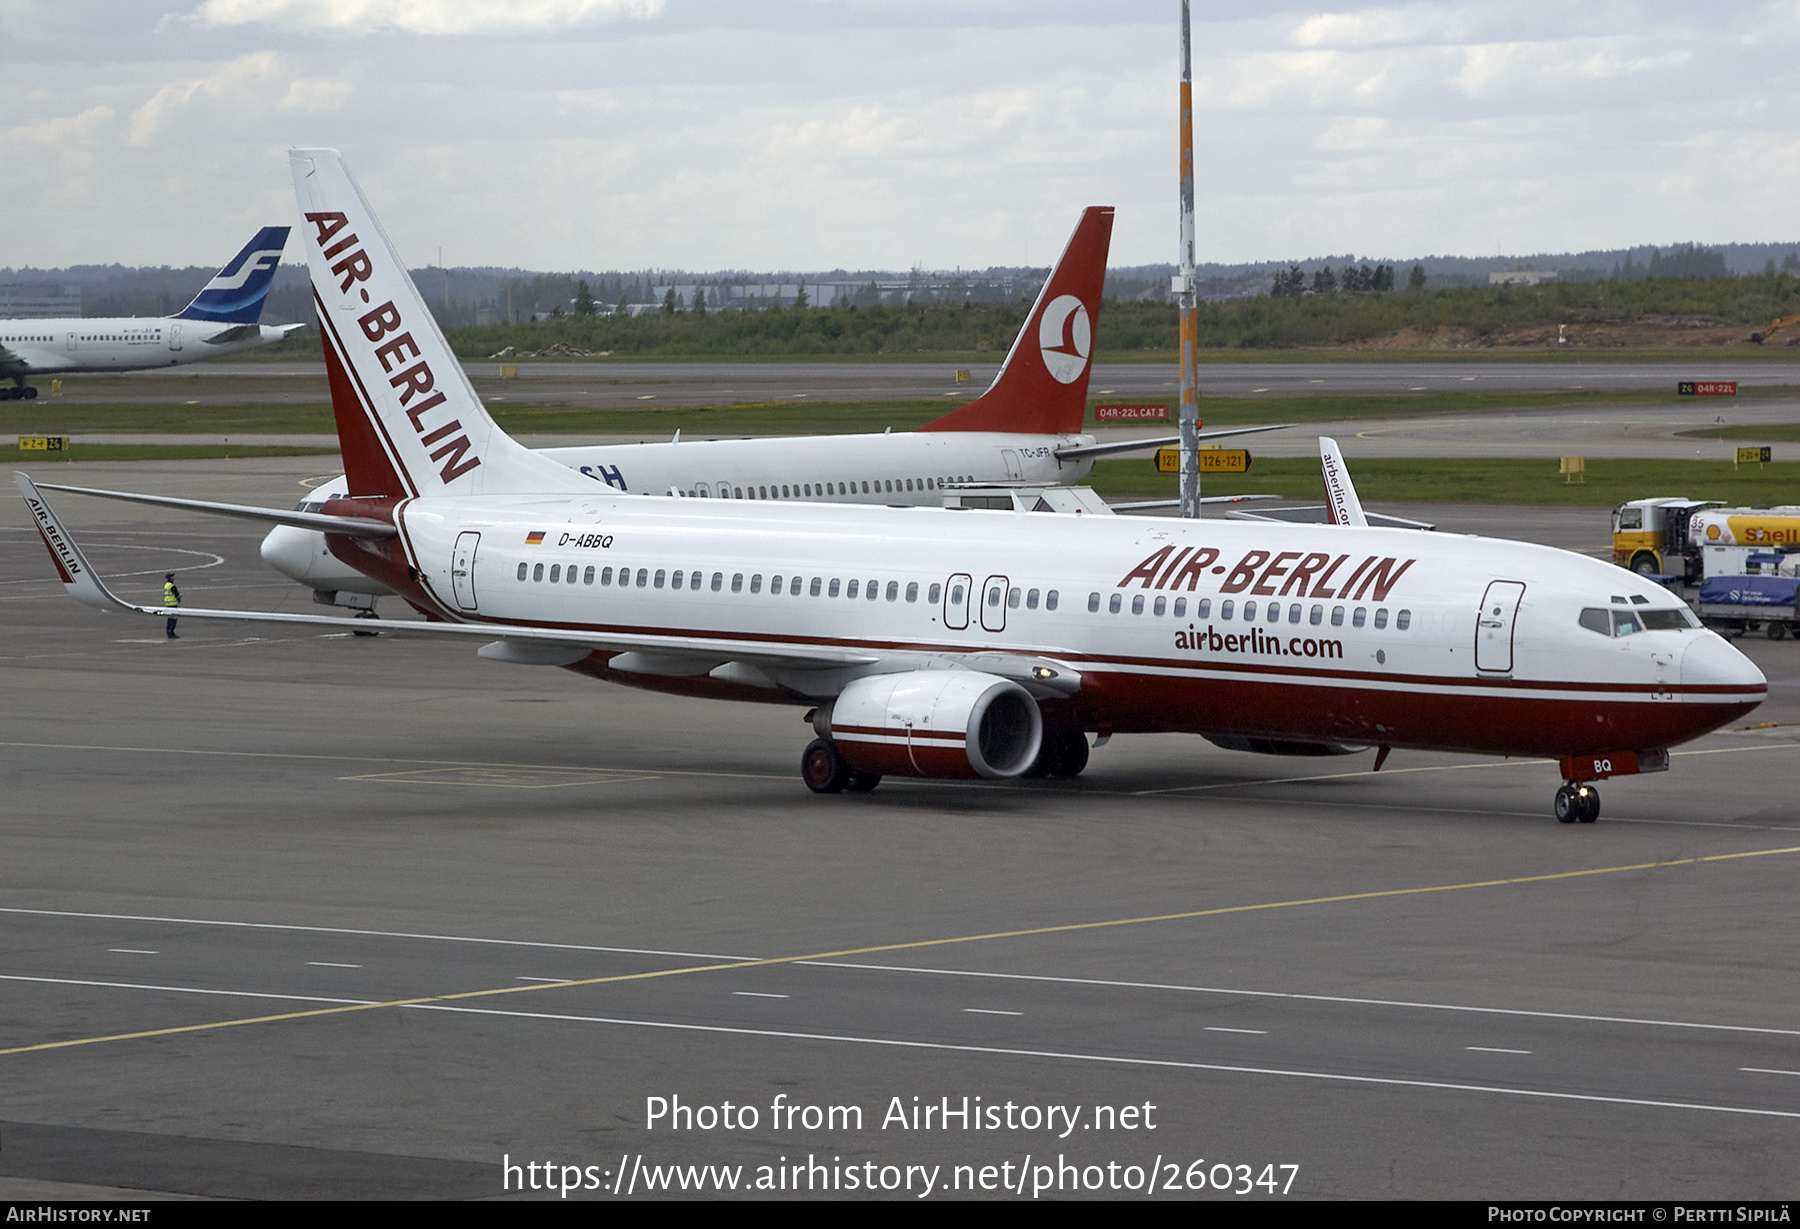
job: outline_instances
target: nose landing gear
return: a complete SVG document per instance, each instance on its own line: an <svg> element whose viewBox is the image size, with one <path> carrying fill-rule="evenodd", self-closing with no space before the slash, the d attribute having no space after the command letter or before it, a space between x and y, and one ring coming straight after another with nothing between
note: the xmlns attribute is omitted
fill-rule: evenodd
<svg viewBox="0 0 1800 1229"><path fill-rule="evenodd" d="M1554 807L1555 816L1560 823L1592 823L1597 821L1600 811L1600 798L1597 790L1587 783L1570 782L1560 787L1555 796Z"/></svg>

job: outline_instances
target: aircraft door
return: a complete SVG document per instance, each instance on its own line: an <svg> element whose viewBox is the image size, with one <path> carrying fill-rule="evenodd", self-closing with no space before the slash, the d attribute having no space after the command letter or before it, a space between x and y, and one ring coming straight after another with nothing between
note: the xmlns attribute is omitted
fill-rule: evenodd
<svg viewBox="0 0 1800 1229"><path fill-rule="evenodd" d="M991 576L985 580L980 593L980 618L983 629L992 632L1004 632L1005 626L1008 578L1004 576Z"/></svg>
<svg viewBox="0 0 1800 1229"><path fill-rule="evenodd" d="M478 610L474 579L474 565L480 534L474 531L466 531L458 535L453 555L452 580L454 599L461 610L472 612Z"/></svg>
<svg viewBox="0 0 1800 1229"><path fill-rule="evenodd" d="M1475 651L1477 670L1509 673L1513 668L1513 641L1517 611L1526 587L1522 582L1494 581L1488 585L1478 616Z"/></svg>
<svg viewBox="0 0 1800 1229"><path fill-rule="evenodd" d="M968 627L971 583L971 577L966 574L951 575L946 585L943 617L946 628L960 630Z"/></svg>
<svg viewBox="0 0 1800 1229"><path fill-rule="evenodd" d="M1002 456L1008 479L1014 481L1020 481L1023 477L1020 459L1016 449L1002 449Z"/></svg>
<svg viewBox="0 0 1800 1229"><path fill-rule="evenodd" d="M182 350L181 325L178 321L171 324L168 335L168 344L170 352L178 352Z"/></svg>

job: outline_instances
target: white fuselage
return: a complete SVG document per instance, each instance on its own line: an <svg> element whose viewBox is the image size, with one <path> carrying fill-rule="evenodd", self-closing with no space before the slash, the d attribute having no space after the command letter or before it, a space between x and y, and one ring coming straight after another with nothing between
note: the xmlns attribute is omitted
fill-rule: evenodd
<svg viewBox="0 0 1800 1229"><path fill-rule="evenodd" d="M941 506L945 495L958 486L1015 483L1065 485L1082 480L1093 468L1090 460L1057 461L1057 448L1094 443L1091 436L942 431L579 446L544 449L538 453L618 491L650 495L882 505ZM346 566L328 552L322 533L280 526L267 535L261 551L265 561L285 575L322 592L385 594L392 590ZM347 480L339 478L316 489L300 506L312 511L347 493ZM811 515L830 518L832 509L815 509Z"/></svg>
<svg viewBox="0 0 1800 1229"><path fill-rule="evenodd" d="M200 361L261 346L283 339L292 327L235 324L170 317L128 317L120 318L20 320L0 321L0 344L13 360L4 366L31 375L86 371L122 371L155 368Z"/></svg>
<svg viewBox="0 0 1800 1229"><path fill-rule="evenodd" d="M1664 590L1605 563L1537 545L1402 530L1051 516L1003 512L730 505L597 496L420 498L399 505L400 548L419 579L408 600L448 619L688 638L664 669L609 670L602 652L574 667L620 681L703 694L790 701L832 696L857 675L952 666L980 671L983 654L1056 661L1081 676L1071 719L1084 729L1183 731L1549 755L1660 748L1694 737L1754 708L1767 690L1761 673ZM867 653L870 664L823 670L761 666L761 695L725 649L709 657L708 638ZM334 538L352 560L361 548Z"/></svg>

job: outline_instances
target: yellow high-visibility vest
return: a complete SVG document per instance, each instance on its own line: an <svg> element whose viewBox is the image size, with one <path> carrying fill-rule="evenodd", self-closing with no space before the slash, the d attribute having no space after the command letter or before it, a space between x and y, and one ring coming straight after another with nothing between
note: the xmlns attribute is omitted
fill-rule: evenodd
<svg viewBox="0 0 1800 1229"><path fill-rule="evenodd" d="M166 580L164 587L164 603L166 607L178 607L180 603L175 584Z"/></svg>

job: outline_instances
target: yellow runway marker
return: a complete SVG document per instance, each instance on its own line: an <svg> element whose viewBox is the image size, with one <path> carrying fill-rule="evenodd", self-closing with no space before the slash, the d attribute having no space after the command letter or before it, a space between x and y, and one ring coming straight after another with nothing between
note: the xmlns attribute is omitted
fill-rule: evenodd
<svg viewBox="0 0 1800 1229"><path fill-rule="evenodd" d="M1064 924L751 960L721 962L593 978L501 987L397 1000L341 1006L27 1045L0 1050L1 1056L322 1017L382 1009L439 1004L492 997L713 972L842 959L846 957L1194 919L1260 911L1538 883L1776 855L1800 853L1798 846L1453 884L1381 890L1293 900L1231 906L1129 918Z"/></svg>

